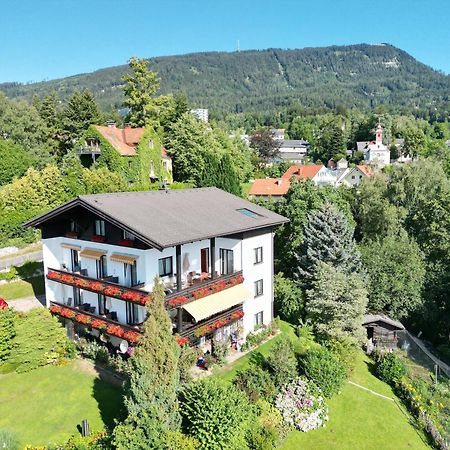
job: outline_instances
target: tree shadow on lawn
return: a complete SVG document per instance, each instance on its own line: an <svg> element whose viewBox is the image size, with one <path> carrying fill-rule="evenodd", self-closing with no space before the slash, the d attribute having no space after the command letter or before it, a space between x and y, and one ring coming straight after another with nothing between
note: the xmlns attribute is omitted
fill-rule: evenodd
<svg viewBox="0 0 450 450"><path fill-rule="evenodd" d="M107 430L110 431L115 427L115 419L121 419L124 414L123 393L122 388L116 385L116 383L113 384L104 375L100 373L96 367L99 376L95 378L93 386L93 396L97 402L101 418Z"/></svg>
<svg viewBox="0 0 450 450"><path fill-rule="evenodd" d="M376 366L374 361L372 360L368 360L370 361L364 361L366 365L367 366L369 371L372 375L378 379L379 379L376 372Z"/></svg>

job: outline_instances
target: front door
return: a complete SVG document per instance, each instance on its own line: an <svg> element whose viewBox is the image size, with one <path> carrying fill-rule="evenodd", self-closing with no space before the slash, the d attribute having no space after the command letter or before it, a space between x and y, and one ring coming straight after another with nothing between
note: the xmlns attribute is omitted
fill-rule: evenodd
<svg viewBox="0 0 450 450"><path fill-rule="evenodd" d="M209 248L205 248L201 249L201 272L204 273L209 273Z"/></svg>

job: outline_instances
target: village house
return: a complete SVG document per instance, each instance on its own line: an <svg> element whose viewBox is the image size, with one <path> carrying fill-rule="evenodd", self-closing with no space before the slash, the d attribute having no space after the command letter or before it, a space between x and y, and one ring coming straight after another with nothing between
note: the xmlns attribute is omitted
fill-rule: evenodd
<svg viewBox="0 0 450 450"><path fill-rule="evenodd" d="M383 167L390 164L390 150L387 145L383 144L383 129L379 123L376 130L376 136L375 141L363 141L357 142L357 150L363 152L364 156L364 160L366 164L373 164L378 166Z"/></svg>
<svg viewBox="0 0 450 450"><path fill-rule="evenodd" d="M150 137L144 142L146 129L142 127L134 128L128 127L118 128L114 122L109 122L107 126L93 125L87 132L84 141L77 151L81 158L90 157L94 162L103 156L106 165L112 165L114 169L122 172L119 168L123 168L123 174L128 178L127 173L131 168L136 167L136 172L140 170L138 162L140 160L149 167L145 167L148 179L152 182L158 181L170 183L172 179L172 160L165 149L156 138ZM117 164L114 164L115 160L115 155L109 155L110 148L121 157ZM139 152L139 145L145 146L145 151ZM146 151L150 156L143 156Z"/></svg>
<svg viewBox="0 0 450 450"><path fill-rule="evenodd" d="M277 178L279 179L271 178L264 178L262 179L255 179L250 189L249 193L249 197L252 198L257 197L265 200L272 199L274 202L280 199L288 192L291 183L289 179Z"/></svg>
<svg viewBox="0 0 450 450"><path fill-rule="evenodd" d="M273 319L273 233L276 226L285 223L287 219L264 208L215 188L169 190L83 195L28 222L25 226L38 228L42 231L43 253L47 307L65 322L69 335L89 333L124 351L138 341L146 314L145 303L151 299L155 276L159 276L166 294L165 304L178 340L207 348L213 338L235 342Z"/></svg>

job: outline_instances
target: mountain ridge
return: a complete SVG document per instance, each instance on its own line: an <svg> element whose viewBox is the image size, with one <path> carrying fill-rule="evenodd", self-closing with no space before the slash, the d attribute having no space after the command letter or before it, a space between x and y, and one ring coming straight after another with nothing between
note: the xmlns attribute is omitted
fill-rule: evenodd
<svg viewBox="0 0 450 450"><path fill-rule="evenodd" d="M278 49L248 50L237 52L205 52L149 58L150 68L158 72L161 79L161 93L182 91L186 93L193 107L207 107L213 112L223 113L248 111L255 112L266 112L288 107L294 104L309 108L333 108L338 105L368 109L383 103L388 107L401 107L409 109L426 108L449 108L450 76L421 63L406 52L389 44L377 44L358 44L345 46L311 47L300 49ZM77 89L87 88L92 90L103 109L119 108L122 100L121 77L127 70L127 65L119 65L57 79L29 84L11 83L0 83L0 89L9 97L30 100L33 95L44 95L55 90L62 98L66 98Z"/></svg>

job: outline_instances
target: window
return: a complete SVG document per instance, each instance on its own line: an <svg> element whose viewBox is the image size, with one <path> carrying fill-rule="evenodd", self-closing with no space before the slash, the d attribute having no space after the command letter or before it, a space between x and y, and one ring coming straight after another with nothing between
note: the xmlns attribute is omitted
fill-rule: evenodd
<svg viewBox="0 0 450 450"><path fill-rule="evenodd" d="M263 295L263 280L261 279L254 282L254 296L257 297Z"/></svg>
<svg viewBox="0 0 450 450"><path fill-rule="evenodd" d="M106 299L105 295L101 294L98 294L98 314L100 315L104 315L107 313L106 304Z"/></svg>
<svg viewBox="0 0 450 450"><path fill-rule="evenodd" d="M249 217L254 218L261 217L260 214L256 213L255 212L250 210L246 208L240 208L242 209L238 209L237 211Z"/></svg>
<svg viewBox="0 0 450 450"><path fill-rule="evenodd" d="M220 249L221 270L221 274L224 275L232 274L234 271L234 263L233 250L225 249Z"/></svg>
<svg viewBox="0 0 450 450"><path fill-rule="evenodd" d="M99 260L96 261L97 277L99 279L104 278L107 276L107 272L106 257L104 254L103 256L101 256Z"/></svg>
<svg viewBox="0 0 450 450"><path fill-rule="evenodd" d="M128 231L123 230L123 239L126 240L135 240L135 236L131 233L127 232Z"/></svg>
<svg viewBox="0 0 450 450"><path fill-rule="evenodd" d="M101 236L105 236L105 221L103 220L97 219L99 220L95 220L95 234Z"/></svg>
<svg viewBox="0 0 450 450"><path fill-rule="evenodd" d="M254 328L255 330L259 328L263 325L263 311L260 311L254 315Z"/></svg>
<svg viewBox="0 0 450 450"><path fill-rule="evenodd" d="M173 274L173 268L172 257L165 257L167 258L163 258L159 259L159 276L161 277L168 276L172 276Z"/></svg>
<svg viewBox="0 0 450 450"><path fill-rule="evenodd" d="M139 283L137 283L137 267L136 263L134 264L130 264L124 263L124 273L125 285L132 286L134 286Z"/></svg>
<svg viewBox="0 0 450 450"><path fill-rule="evenodd" d="M259 247L254 249L255 258L254 260L254 264L257 264L263 262L263 247Z"/></svg>
<svg viewBox="0 0 450 450"><path fill-rule="evenodd" d="M131 325L135 325L138 324L138 306L135 304L128 302L126 302L126 318L127 324Z"/></svg>
<svg viewBox="0 0 450 450"><path fill-rule="evenodd" d="M79 251L77 250L71 249L71 257L72 271L75 272L80 270L79 257Z"/></svg>

